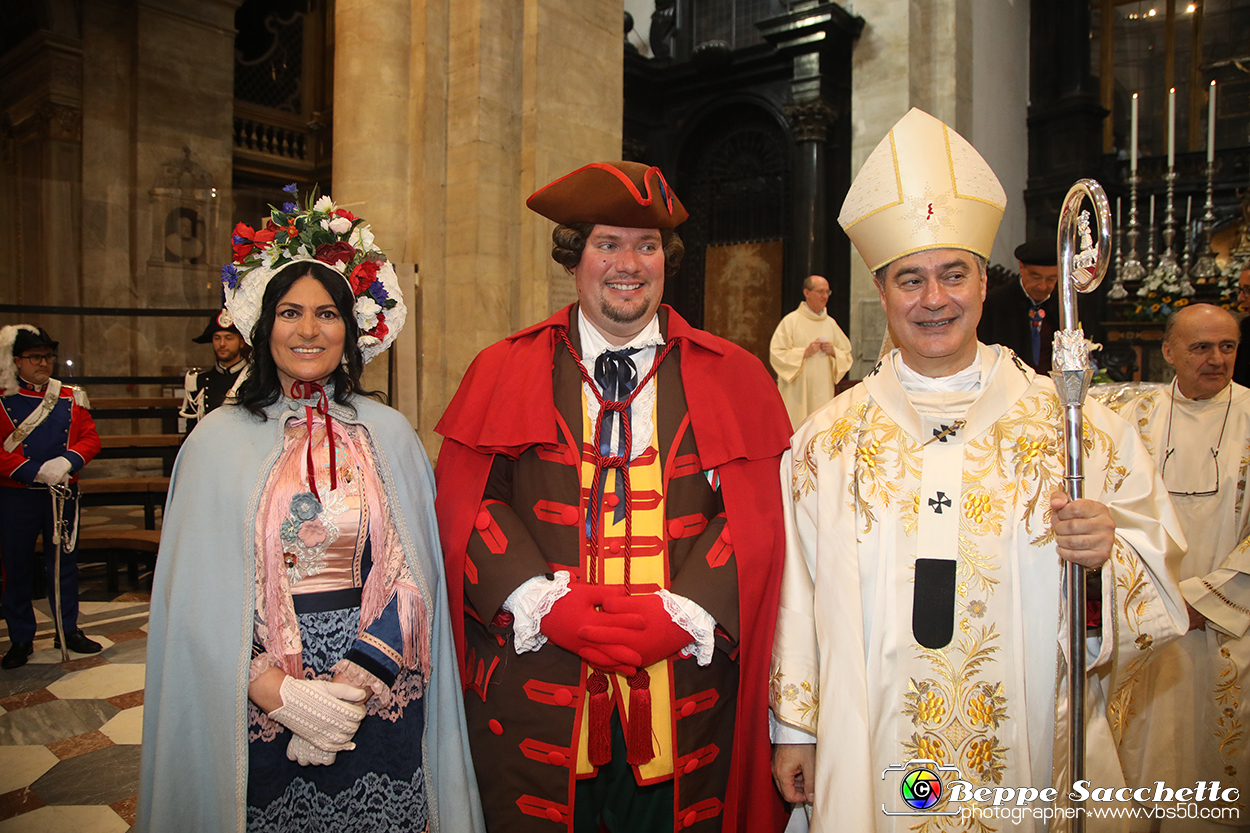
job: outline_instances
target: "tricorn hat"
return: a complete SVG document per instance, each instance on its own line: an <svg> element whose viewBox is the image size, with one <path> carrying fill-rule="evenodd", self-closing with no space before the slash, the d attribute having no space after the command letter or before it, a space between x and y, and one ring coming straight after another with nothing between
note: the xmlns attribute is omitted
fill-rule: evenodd
<svg viewBox="0 0 1250 833"><path fill-rule="evenodd" d="M838 220L872 272L902 257L933 249L951 248L969 251L988 259L1007 201L1003 188L987 163L963 137L929 114L914 108L898 121L867 158L847 193Z"/></svg>
<svg viewBox="0 0 1250 833"><path fill-rule="evenodd" d="M560 224L589 223L632 228L672 229L689 218L687 212L668 184L659 168L629 161L608 161L589 164L558 179L531 195L525 204L539 214Z"/></svg>
<svg viewBox="0 0 1250 833"><path fill-rule="evenodd" d="M211 343L216 332L223 331L241 335L234 323L233 317L228 309L224 305L219 312L211 316L203 332L191 340L196 343Z"/></svg>

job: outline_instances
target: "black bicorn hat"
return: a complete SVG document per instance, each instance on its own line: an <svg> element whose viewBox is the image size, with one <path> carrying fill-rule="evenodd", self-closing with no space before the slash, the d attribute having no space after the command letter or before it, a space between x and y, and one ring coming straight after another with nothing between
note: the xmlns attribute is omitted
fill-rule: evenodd
<svg viewBox="0 0 1250 833"><path fill-rule="evenodd" d="M13 343L12 356L18 356L28 350L36 348L48 348L56 351L59 343L51 338L47 331L42 328L36 328L24 326L16 329Z"/></svg>
<svg viewBox="0 0 1250 833"><path fill-rule="evenodd" d="M234 323L233 317L227 308L223 306L220 311L211 317L203 332L191 340L196 343L211 343L215 333L221 331L230 332L241 335Z"/></svg>
<svg viewBox="0 0 1250 833"><path fill-rule="evenodd" d="M1056 239L1032 239L1016 247L1014 254L1015 258L1022 263L1034 266L1056 266L1058 262Z"/></svg>

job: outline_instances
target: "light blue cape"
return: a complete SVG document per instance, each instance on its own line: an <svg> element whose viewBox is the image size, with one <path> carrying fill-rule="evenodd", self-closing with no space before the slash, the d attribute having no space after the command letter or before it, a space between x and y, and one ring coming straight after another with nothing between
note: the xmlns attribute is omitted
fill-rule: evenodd
<svg viewBox="0 0 1250 833"><path fill-rule="evenodd" d="M247 684L253 634L256 512L263 485L282 448L284 422L303 415L303 406L285 398L268 408L264 423L239 407L227 406L213 411L189 435L178 456L171 478L153 587L149 629L137 830L154 833L244 831L247 775ZM434 482L428 458L404 416L369 399L354 398L355 414L332 403L332 418L365 428L407 559L431 613L431 678L425 694L425 748L412 753L423 756L431 814L430 831L482 833L484 827L473 766L470 759L434 511Z"/></svg>

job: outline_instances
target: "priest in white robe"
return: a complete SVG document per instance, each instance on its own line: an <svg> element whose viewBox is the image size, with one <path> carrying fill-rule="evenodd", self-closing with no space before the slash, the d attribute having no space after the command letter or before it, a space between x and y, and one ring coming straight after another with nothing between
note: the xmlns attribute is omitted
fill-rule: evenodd
<svg viewBox="0 0 1250 833"><path fill-rule="evenodd" d="M1067 773L1066 628L1060 599L1065 565L1069 560L1101 571L1101 623L1087 638L1086 776L1095 788L1124 786L1115 744L1125 698L1153 652L1186 630L1184 603L1170 574L1182 555L1183 535L1151 459L1130 425L1093 401L1085 409L1086 499L1071 502L1061 490L1064 463L1061 407L1050 380L1038 377L1008 349L978 344L975 332L985 294L985 264L1006 200L1000 184L970 144L935 118L913 108L870 155L848 194L839 219L874 276L897 345L859 385L813 414L795 435L780 472L789 497L786 559L774 648L770 701L775 720L774 777L789 800L810 800L815 831L1038 831L1049 825L1031 814L1063 806L1031 799L1027 813L993 818L969 814L992 809L979 800L909 807L899 765L923 758L946 785L962 780L977 788L1071 789ZM1126 820L1089 820L1086 830L1125 829Z"/></svg>
<svg viewBox="0 0 1250 833"><path fill-rule="evenodd" d="M1231 380L1239 339L1238 324L1229 312L1209 304L1195 304L1176 312L1168 322L1162 353L1177 372L1173 383L1146 392L1122 406L1120 413L1134 423L1159 468L1183 527L1189 547L1180 568L1181 590L1190 607L1191 628L1185 636L1161 649L1134 688L1124 711L1125 729L1119 746L1129 784L1182 784L1218 780L1224 788L1237 787L1239 800L1220 807L1230 810L1222 820L1164 820L1161 831L1223 831L1250 826L1250 736L1250 639L1244 638L1250 623L1250 510L1245 482L1250 471L1250 391Z"/></svg>
<svg viewBox="0 0 1250 833"><path fill-rule="evenodd" d="M827 312L830 289L825 277L812 274L803 283L804 302L781 320L772 337L770 345L770 363L777 376L778 386L793 428L797 428L809 414L835 397L837 383L844 377L852 363L852 348L849 340L837 323Z"/></svg>

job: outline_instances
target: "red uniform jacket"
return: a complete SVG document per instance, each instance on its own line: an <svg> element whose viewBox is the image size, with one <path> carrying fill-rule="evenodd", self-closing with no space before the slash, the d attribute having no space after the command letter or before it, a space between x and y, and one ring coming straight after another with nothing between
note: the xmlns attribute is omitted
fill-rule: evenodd
<svg viewBox="0 0 1250 833"><path fill-rule="evenodd" d="M89 412L75 401L72 386L63 385L57 402L52 411L21 444L8 453L0 446L0 487L26 487L32 485L41 465L54 457L63 456L70 461L73 474L70 482L77 482L79 471L99 453L101 445L94 422ZM42 401L43 394L23 383L20 389L0 398L0 445Z"/></svg>
<svg viewBox="0 0 1250 833"><path fill-rule="evenodd" d="M666 342L675 342L680 362L680 379L702 470L717 469L737 567L738 676L731 759L720 826L723 831L780 830L784 823L783 808L772 782L767 727L767 681L783 557L783 530L779 462L790 435L789 422L774 383L758 361L736 345L692 327L665 305L660 311ZM548 455L563 445L553 386L553 368L569 356L559 337L559 328L568 329L572 306L542 323L526 329L484 350L474 361L436 430L446 438L439 455L437 511L447 570L452 620L465 690L483 686L477 667L466 667L465 616L465 574L477 570L466 554L496 454L514 460L535 446ZM489 781L490 761L476 761L480 776ZM676 811L686 806L679 796Z"/></svg>

